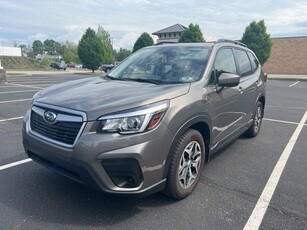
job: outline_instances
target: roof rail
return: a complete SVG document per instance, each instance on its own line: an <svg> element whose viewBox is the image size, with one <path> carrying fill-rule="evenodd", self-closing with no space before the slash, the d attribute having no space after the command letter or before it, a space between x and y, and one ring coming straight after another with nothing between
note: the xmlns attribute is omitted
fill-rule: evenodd
<svg viewBox="0 0 307 230"><path fill-rule="evenodd" d="M226 39L220 39L215 42L217 43L223 43L221 42L231 43L243 46L243 47L247 47L247 45L238 41Z"/></svg>

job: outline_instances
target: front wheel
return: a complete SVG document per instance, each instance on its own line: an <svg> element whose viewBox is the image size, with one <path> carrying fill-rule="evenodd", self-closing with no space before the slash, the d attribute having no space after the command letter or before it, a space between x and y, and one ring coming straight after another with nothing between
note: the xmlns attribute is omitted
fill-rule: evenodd
<svg viewBox="0 0 307 230"><path fill-rule="evenodd" d="M205 146L203 138L201 134L196 130L190 129L182 135L176 143L172 157L168 174L167 179L167 185L165 193L171 197L177 199L182 199L189 195L194 189L198 182L204 165L205 153Z"/></svg>
<svg viewBox="0 0 307 230"><path fill-rule="evenodd" d="M246 136L249 137L253 137L257 136L260 130L262 122L263 114L263 106L261 102L259 100L257 103L255 112L252 125L251 126L245 133Z"/></svg>

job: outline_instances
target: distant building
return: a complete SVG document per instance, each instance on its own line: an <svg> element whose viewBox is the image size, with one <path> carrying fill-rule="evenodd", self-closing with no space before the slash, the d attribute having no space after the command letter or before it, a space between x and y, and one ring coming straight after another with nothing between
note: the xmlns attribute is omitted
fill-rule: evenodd
<svg viewBox="0 0 307 230"><path fill-rule="evenodd" d="M0 46L0 56L15 56L20 57L22 56L21 52L21 48L17 47L10 47L4 46Z"/></svg>
<svg viewBox="0 0 307 230"><path fill-rule="evenodd" d="M284 74L303 75L307 75L307 36L303 37L298 37L276 38L272 39L273 43L271 55L267 62L264 65L264 69L267 73L276 74Z"/></svg>
<svg viewBox="0 0 307 230"><path fill-rule="evenodd" d="M188 28L180 24L176 24L171 26L153 33L152 34L157 36L159 37L157 41L157 43L176 43L178 42L181 35L187 28L188 30Z"/></svg>
<svg viewBox="0 0 307 230"><path fill-rule="evenodd" d="M55 55L41 54L37 54L35 57L36 59L41 61L42 60L47 58L52 60L53 61L57 61L63 58L62 57L61 55Z"/></svg>

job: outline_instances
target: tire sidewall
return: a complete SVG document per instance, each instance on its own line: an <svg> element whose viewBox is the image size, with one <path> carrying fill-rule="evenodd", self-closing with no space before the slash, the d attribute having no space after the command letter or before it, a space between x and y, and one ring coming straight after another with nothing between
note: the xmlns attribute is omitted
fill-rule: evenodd
<svg viewBox="0 0 307 230"><path fill-rule="evenodd" d="M262 126L263 112L264 112L263 109L262 103L258 101L256 107L253 121L252 128L253 134L254 136L258 135L259 131L260 133L261 124ZM258 112L257 113L259 106L261 110L261 120L259 126L258 124L258 128L256 132L254 123Z"/></svg>
<svg viewBox="0 0 307 230"><path fill-rule="evenodd" d="M185 133L184 133L176 145L176 147L174 153L175 166L171 176L173 178L168 178L172 182L171 184L175 187L173 188L169 188L175 193L178 198L183 198L189 195L194 189L198 182L202 172L204 166L205 152L205 146L204 141L201 134L198 131L194 130L189 130ZM196 178L191 185L187 188L183 188L179 183L178 169L179 169L181 159L183 152L187 146L187 145L191 143L193 141L197 141L201 148L201 160L200 165L199 172Z"/></svg>

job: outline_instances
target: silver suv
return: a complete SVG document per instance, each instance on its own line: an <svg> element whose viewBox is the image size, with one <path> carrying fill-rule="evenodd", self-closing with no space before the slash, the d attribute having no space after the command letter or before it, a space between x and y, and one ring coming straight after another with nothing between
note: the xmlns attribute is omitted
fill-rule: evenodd
<svg viewBox="0 0 307 230"><path fill-rule="evenodd" d="M166 44L144 48L135 53L106 75L98 77L73 81L49 87L37 93L34 97L31 107L24 117L23 132L23 143L27 155L35 161L74 180L112 194L141 195L162 191L176 199L182 199L191 193L199 180L204 165L214 153L244 133L251 137L257 136L260 128L264 110L266 77L254 53L241 43L227 40L221 40L211 43L185 44Z"/></svg>

